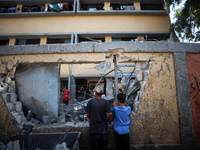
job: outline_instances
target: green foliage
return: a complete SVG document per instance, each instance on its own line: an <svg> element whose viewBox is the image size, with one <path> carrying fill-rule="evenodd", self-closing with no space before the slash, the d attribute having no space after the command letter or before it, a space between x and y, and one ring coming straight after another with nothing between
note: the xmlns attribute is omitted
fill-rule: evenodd
<svg viewBox="0 0 200 150"><path fill-rule="evenodd" d="M189 40L190 41L200 41L200 33L197 32L198 31L200 32L200 0L186 0L184 7L179 10L176 10L175 16L174 16L176 20L171 26L171 30L170 28L171 33L172 33L176 32L180 38ZM175 7L175 3L174 0L166 0L166 7L173 5L173 7ZM198 30L195 30L196 29Z"/></svg>

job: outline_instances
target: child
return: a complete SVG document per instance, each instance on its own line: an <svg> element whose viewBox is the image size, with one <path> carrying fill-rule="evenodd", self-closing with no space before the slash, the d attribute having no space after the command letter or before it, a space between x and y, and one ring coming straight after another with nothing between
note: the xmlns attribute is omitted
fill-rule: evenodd
<svg viewBox="0 0 200 150"><path fill-rule="evenodd" d="M129 115L131 114L131 110L130 106L127 105L125 98L126 98L125 94L121 93L120 92L117 96L117 101L119 105L120 106L116 106L116 102L114 103L112 111L112 114L114 118L114 124L115 136L116 150L129 150L130 146L129 137L129 128L130 122Z"/></svg>

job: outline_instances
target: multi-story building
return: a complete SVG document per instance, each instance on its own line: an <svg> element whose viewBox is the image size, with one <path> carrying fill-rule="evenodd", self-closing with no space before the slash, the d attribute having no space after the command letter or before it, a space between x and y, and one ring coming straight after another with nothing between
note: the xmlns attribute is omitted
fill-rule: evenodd
<svg viewBox="0 0 200 150"><path fill-rule="evenodd" d="M98 42L109 42L132 41L138 40L143 41L158 41L162 40L167 41L169 37L170 20L167 12L164 8L164 4L162 0L139 0L137 1L133 0L119 1L115 0L111 1L103 1L73 0L65 1L63 0L59 1L55 0L43 1L25 1L1 1L0 5L1 9L0 18L1 16L1 34L0 32L1 45L36 45L73 43ZM77 80L77 84L86 85L87 80L78 80L78 78L91 77L95 75L99 78L99 72L92 71L84 70L77 72L76 66L74 66L74 74ZM69 76L68 69L63 69L68 67L68 65L61 65L61 79L64 79Z"/></svg>
<svg viewBox="0 0 200 150"><path fill-rule="evenodd" d="M114 83L120 85L123 75L128 74L127 76L134 80L136 77L141 86L134 97L133 115L131 118L131 144L173 144L168 146L175 148L182 148L181 144L190 146L194 138L191 113L186 114L186 118L182 116L186 110L191 111L191 107L186 98L189 94L183 98L184 103L189 105L190 107L182 107L180 93L185 91L177 84L184 80L180 79L177 71L186 69L178 62L182 55L186 63L186 53L199 53L199 45L195 45L194 50L191 50L192 44L182 45L179 43L171 43L172 39L169 32L170 24L169 11L164 8L164 0L67 0L0 0L0 73L2 81L5 76L10 76L15 84L15 71L20 66L40 64L47 66L51 64L60 66L55 70L59 72L59 82L55 81L57 90L55 99L59 102L59 92L65 85L73 92L73 100L77 98L78 90L80 86L84 86L85 90L90 90L94 88L98 82L104 87L106 95L111 95L116 93L116 85L113 91ZM53 132L65 130L67 125L71 131L81 131L83 135L81 141L81 145L88 145L88 123L83 125L74 125L73 127L68 124L63 124L63 126L53 126L54 130L49 129L52 125L41 127L36 127L34 132L42 132L48 130ZM8 129L13 128L18 128L11 125L6 131L9 135L5 135L4 138L19 132ZM118 79L116 80L116 65L121 65L120 71L124 73L117 75ZM109 144L114 146L112 132L111 128L111 135L109 139ZM199 134L197 129L198 125L194 125L195 133ZM52 91L51 87L47 87L47 91ZM100 78L106 74L106 78ZM131 71L135 72L129 76ZM179 123L179 116L182 124ZM185 136L186 131L189 136ZM196 138L197 142L200 138Z"/></svg>

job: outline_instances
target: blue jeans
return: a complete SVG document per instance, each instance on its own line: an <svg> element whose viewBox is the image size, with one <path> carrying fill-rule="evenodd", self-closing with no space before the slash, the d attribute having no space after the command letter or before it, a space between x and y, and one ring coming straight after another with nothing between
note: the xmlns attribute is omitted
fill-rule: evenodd
<svg viewBox="0 0 200 150"><path fill-rule="evenodd" d="M91 146L91 150L107 150L108 135L108 133L90 133Z"/></svg>

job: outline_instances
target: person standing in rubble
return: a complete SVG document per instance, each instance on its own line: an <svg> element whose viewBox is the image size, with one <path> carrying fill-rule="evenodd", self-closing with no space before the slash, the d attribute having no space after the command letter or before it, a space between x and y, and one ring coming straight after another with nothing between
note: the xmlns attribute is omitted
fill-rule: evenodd
<svg viewBox="0 0 200 150"><path fill-rule="evenodd" d="M115 136L116 150L129 150L130 148L129 130L130 122L129 116L131 113L131 108L126 102L126 95L122 93L119 93L117 96L117 101L119 105L120 106L116 106L117 104L115 101L113 106L112 113L112 114L114 118L114 124Z"/></svg>
<svg viewBox="0 0 200 150"><path fill-rule="evenodd" d="M111 123L111 118L112 116L111 107L107 100L103 99L102 100L103 89L101 86L97 86L94 90L94 95L97 97L90 100L87 105L87 116L89 120L90 124L90 131L91 149L94 150L107 150L108 132L108 121L110 125Z"/></svg>
<svg viewBox="0 0 200 150"><path fill-rule="evenodd" d="M79 90L78 93L78 101L82 101L85 100L85 95L86 91L84 89L83 85L82 85Z"/></svg>
<svg viewBox="0 0 200 150"><path fill-rule="evenodd" d="M63 103L67 105L70 104L70 99L72 95L72 93L64 87L63 90L64 91L63 94Z"/></svg>

